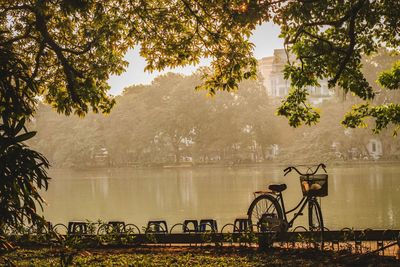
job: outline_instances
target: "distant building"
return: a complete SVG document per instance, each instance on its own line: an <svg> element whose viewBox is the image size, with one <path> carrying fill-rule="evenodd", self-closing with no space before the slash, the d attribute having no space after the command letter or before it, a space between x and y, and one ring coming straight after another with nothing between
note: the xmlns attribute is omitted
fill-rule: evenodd
<svg viewBox="0 0 400 267"><path fill-rule="evenodd" d="M380 158L383 154L382 143L379 139L373 138L371 138L367 144L366 146L369 154L371 157L372 158L376 160Z"/></svg>
<svg viewBox="0 0 400 267"><path fill-rule="evenodd" d="M102 147L95 150L94 151L92 157L96 166L107 166L109 163L109 153L107 149L103 147Z"/></svg>
<svg viewBox="0 0 400 267"><path fill-rule="evenodd" d="M284 49L274 49L274 55L270 57L265 57L259 60L259 68L262 76L264 80L263 83L267 91L268 95L274 98L282 98L288 95L290 88L290 81L284 79L283 71L285 65L287 61L287 56ZM311 103L316 104L322 103L324 99L330 98L334 93L333 91L329 90L327 80L320 80L320 87L309 87L306 89L310 92L309 100ZM296 59L292 56L290 56L291 61L292 60Z"/></svg>
<svg viewBox="0 0 400 267"><path fill-rule="evenodd" d="M259 68L262 75L264 79L264 85L267 91L267 94L272 97L283 97L287 95L290 87L290 81L284 79L282 72L286 63L287 59L286 55L283 49L276 49L273 56L262 58L259 62Z"/></svg>
<svg viewBox="0 0 400 267"><path fill-rule="evenodd" d="M348 140L343 140L342 142L334 141L331 146L332 151L337 158L352 159L356 160L359 159L371 159L376 160L380 159L383 155L383 144L379 139L375 138L363 137L359 138L358 143L354 141L356 139L351 138L352 131L347 131L346 138Z"/></svg>
<svg viewBox="0 0 400 267"><path fill-rule="evenodd" d="M273 159L277 157L279 153L279 145L277 144L272 144L269 148L268 153L268 157L271 159Z"/></svg>

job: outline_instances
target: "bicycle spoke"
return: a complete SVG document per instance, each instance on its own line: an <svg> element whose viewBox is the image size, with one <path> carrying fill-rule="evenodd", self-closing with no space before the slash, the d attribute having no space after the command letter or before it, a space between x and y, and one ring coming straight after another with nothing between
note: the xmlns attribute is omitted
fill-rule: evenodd
<svg viewBox="0 0 400 267"><path fill-rule="evenodd" d="M255 212L256 214L255 213L257 220L259 218L259 214L258 205L256 205L255 208ZM253 219L252 217L251 219Z"/></svg>
<svg viewBox="0 0 400 267"><path fill-rule="evenodd" d="M270 205L266 211L266 213L272 213L276 212L275 206L271 205ZM273 210L271 211L268 209L273 208Z"/></svg>

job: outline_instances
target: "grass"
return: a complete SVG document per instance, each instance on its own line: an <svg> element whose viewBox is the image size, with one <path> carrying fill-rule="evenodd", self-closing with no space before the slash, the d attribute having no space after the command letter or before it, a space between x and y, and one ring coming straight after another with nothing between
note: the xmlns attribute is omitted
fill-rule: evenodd
<svg viewBox="0 0 400 267"><path fill-rule="evenodd" d="M220 248L212 247L138 247L134 248L119 248L87 249L77 250L73 249L47 248L21 248L11 252L3 253L0 257L0 265L3 266L325 266L353 266L357 264L360 266L399 266L399 261L392 258L373 256L364 257L359 255L355 255L351 256L342 254L339 252L321 252L308 249L275 249L264 252L259 251L253 248L246 248L224 247Z"/></svg>

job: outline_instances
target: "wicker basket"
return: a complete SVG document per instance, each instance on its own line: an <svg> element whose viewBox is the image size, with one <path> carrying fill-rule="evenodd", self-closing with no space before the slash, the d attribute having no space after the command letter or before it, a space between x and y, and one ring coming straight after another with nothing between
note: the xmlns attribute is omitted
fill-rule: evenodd
<svg viewBox="0 0 400 267"><path fill-rule="evenodd" d="M328 175L326 174L314 174L316 175L308 176L300 176L300 181L303 194L303 196L307 196L324 197L328 195Z"/></svg>

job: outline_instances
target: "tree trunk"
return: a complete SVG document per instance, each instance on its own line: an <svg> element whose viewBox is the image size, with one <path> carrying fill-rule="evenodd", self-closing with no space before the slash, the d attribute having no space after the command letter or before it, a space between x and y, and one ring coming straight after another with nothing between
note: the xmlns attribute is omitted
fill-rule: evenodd
<svg viewBox="0 0 400 267"><path fill-rule="evenodd" d="M265 150L264 146L265 148L265 145L261 143L260 144L262 157L264 162L266 159Z"/></svg>
<svg viewBox="0 0 400 267"><path fill-rule="evenodd" d="M180 162L180 155L179 144L175 144L177 145L174 145L175 155L175 163L179 164Z"/></svg>

